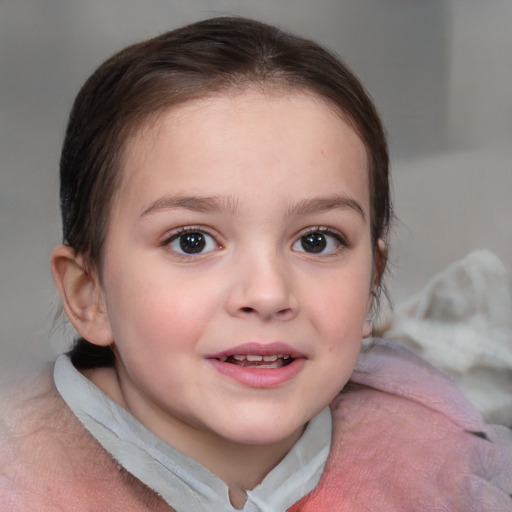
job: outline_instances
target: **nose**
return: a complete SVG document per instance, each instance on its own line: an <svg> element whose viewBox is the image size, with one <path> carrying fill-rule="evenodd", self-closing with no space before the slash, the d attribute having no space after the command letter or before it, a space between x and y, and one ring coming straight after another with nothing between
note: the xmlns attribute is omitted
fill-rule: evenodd
<svg viewBox="0 0 512 512"><path fill-rule="evenodd" d="M299 311L299 302L293 286L293 278L291 270L276 256L267 256L258 258L253 257L245 261L243 266L238 265L234 266L232 277L232 285L227 302L227 309L232 316L243 317L256 317L266 321L271 320L288 321L296 317Z"/></svg>

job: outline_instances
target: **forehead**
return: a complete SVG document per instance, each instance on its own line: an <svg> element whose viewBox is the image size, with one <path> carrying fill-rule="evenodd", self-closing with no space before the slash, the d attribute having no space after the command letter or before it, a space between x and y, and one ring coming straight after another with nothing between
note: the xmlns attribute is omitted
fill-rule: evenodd
<svg viewBox="0 0 512 512"><path fill-rule="evenodd" d="M155 182L164 178L169 182L182 183L187 182L190 194L209 187L221 187L220 178L233 190L237 183L260 179L271 180L274 185L283 188L290 188L294 177L304 181L310 179L312 189L323 179L326 189L330 182L341 177L364 195L368 195L368 161L365 148L360 138L336 107L315 94L285 91L266 91L251 89L212 95L182 104L160 113L144 125L127 141L121 168L121 181L117 196L134 195L140 198L141 191L161 186Z"/></svg>

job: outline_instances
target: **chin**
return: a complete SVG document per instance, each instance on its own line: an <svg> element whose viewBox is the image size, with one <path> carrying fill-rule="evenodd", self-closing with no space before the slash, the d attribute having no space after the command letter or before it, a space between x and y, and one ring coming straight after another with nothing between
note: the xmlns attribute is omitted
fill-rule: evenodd
<svg viewBox="0 0 512 512"><path fill-rule="evenodd" d="M231 422L222 432L216 431L227 440L234 443L248 445L271 445L285 442L291 438L298 439L302 433L308 420L304 420L290 421L290 418L283 418L279 419L266 417L251 418L246 416L243 422Z"/></svg>
<svg viewBox="0 0 512 512"><path fill-rule="evenodd" d="M287 441L293 439L293 443L300 438L304 428L304 425L295 430L284 432L256 432L240 433L237 435L231 435L227 440L232 443L240 445L262 446L267 446L278 445Z"/></svg>

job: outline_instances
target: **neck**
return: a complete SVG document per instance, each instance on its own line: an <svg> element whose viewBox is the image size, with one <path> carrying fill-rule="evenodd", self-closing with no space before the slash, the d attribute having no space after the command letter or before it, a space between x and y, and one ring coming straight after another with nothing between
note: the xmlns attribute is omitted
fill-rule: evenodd
<svg viewBox="0 0 512 512"><path fill-rule="evenodd" d="M201 464L224 481L229 489L229 495L232 505L236 508L242 508L246 499L246 491L255 488L265 477L286 455L292 448L302 434L303 427L283 441L269 445L254 445L236 444L213 435L205 436L201 434L199 444L196 436L192 436L178 448Z"/></svg>
<svg viewBox="0 0 512 512"><path fill-rule="evenodd" d="M246 490L250 490L257 486L272 469L282 460L295 444L302 434L302 428L286 439L282 441L268 445L251 445L239 444L217 438L212 435L210 440L203 438L204 447L197 446L194 442L185 453L186 453L219 477L230 487Z"/></svg>

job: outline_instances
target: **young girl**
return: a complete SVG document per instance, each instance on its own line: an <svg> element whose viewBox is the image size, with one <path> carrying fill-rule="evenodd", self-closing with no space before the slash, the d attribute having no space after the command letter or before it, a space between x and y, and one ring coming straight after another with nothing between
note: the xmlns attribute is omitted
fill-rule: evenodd
<svg viewBox="0 0 512 512"><path fill-rule="evenodd" d="M412 354L385 341L361 342L369 336L386 265L387 241L391 213L386 142L378 115L360 83L337 59L313 43L250 20L222 18L200 22L125 49L104 63L82 87L72 110L61 159L61 201L64 241L52 254L52 271L66 314L80 336L70 353L57 359L52 380L18 398L4 419L0 487L1 510L18 511L300 511L469 511L512 510L510 431L488 426L446 377Z"/></svg>

